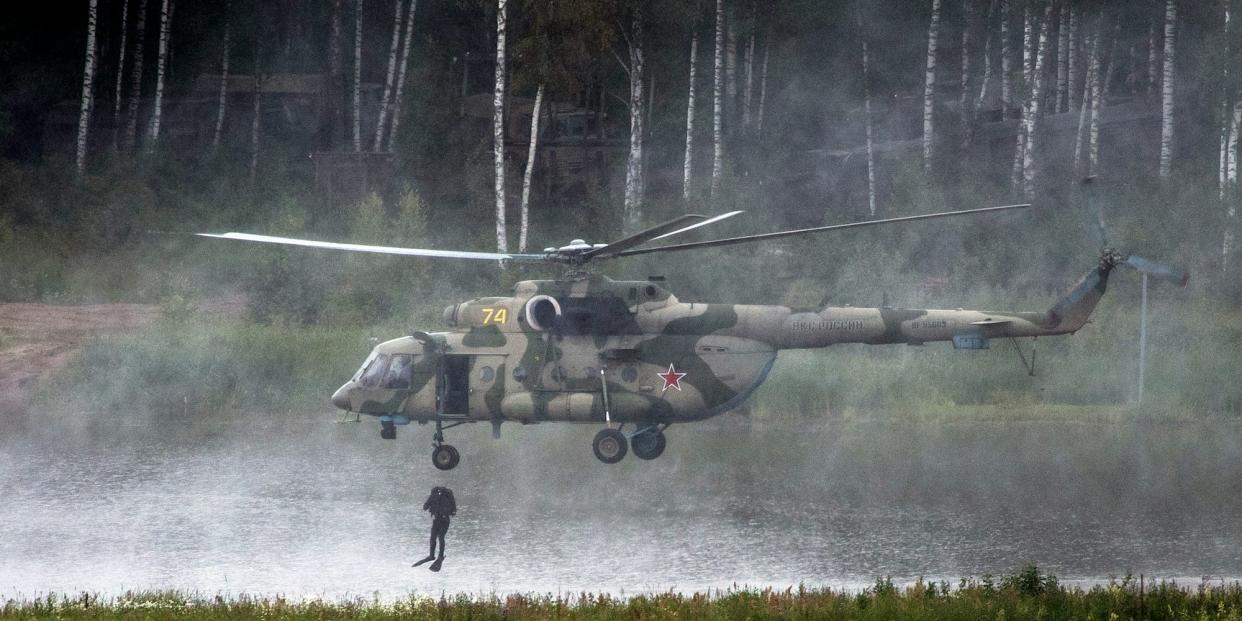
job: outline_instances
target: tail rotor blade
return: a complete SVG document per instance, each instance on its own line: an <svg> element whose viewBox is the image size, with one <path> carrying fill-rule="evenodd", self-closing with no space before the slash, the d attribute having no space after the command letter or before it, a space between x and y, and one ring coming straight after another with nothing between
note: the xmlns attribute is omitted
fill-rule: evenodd
<svg viewBox="0 0 1242 621"><path fill-rule="evenodd" d="M1097 193L1094 175L1083 179L1083 189L1088 206L1092 212L1095 219L1096 235L1102 247L1108 247L1107 230L1104 219L1103 211L1096 196Z"/></svg>
<svg viewBox="0 0 1242 621"><path fill-rule="evenodd" d="M1158 278L1183 286L1189 281L1189 274L1186 270L1134 255L1130 255L1125 259L1125 264L1132 268Z"/></svg>

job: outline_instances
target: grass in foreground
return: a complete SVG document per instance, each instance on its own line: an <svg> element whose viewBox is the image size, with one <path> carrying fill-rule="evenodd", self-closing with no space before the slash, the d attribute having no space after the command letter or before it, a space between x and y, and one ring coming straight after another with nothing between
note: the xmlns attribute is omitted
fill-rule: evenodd
<svg viewBox="0 0 1242 621"><path fill-rule="evenodd" d="M989 577L963 581L954 589L946 583L918 583L901 589L885 578L861 593L801 587L782 591L736 589L714 593L641 595L627 598L590 594L571 596L538 595L430 597L413 596L390 604L364 600L340 601L292 601L282 598L204 597L173 592L129 593L107 602L89 594L73 598L50 595L36 601L6 602L0 612L0 619L506 619L763 619L798 618L880 620L903 619L1039 619L1049 621L1064 619L1191 619L1236 621L1242 618L1242 584L1206 585L1190 589L1166 582L1144 589L1132 578L1087 590L1062 587L1054 578L1029 567L996 583Z"/></svg>

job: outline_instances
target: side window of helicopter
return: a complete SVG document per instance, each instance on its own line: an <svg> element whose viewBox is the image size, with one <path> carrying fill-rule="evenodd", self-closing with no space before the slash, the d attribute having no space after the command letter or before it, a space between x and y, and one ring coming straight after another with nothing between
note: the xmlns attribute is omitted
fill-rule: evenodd
<svg viewBox="0 0 1242 621"><path fill-rule="evenodd" d="M399 355L393 356L384 381L383 387L387 389L407 389L411 387L412 355Z"/></svg>
<svg viewBox="0 0 1242 621"><path fill-rule="evenodd" d="M379 354L360 376L359 383L364 386L373 388L378 386L388 367L390 359L390 356L386 354Z"/></svg>

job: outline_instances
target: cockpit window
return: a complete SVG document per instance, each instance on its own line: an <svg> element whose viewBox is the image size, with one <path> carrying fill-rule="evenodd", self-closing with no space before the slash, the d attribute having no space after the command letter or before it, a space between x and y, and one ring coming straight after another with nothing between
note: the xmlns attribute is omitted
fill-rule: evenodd
<svg viewBox="0 0 1242 621"><path fill-rule="evenodd" d="M360 385L371 387L377 387L389 365L390 356L386 354L379 354L371 363L362 374L359 380Z"/></svg>
<svg viewBox="0 0 1242 621"><path fill-rule="evenodd" d="M412 377L413 360L411 355L405 355L399 354L393 356L383 383L383 387L389 389L409 389L411 385Z"/></svg>
<svg viewBox="0 0 1242 621"><path fill-rule="evenodd" d="M359 381L362 376L379 354L373 350L360 366L352 378L353 381Z"/></svg>

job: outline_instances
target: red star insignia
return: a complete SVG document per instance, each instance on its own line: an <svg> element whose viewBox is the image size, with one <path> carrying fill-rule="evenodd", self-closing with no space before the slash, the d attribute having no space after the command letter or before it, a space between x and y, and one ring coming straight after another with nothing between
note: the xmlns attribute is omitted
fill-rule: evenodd
<svg viewBox="0 0 1242 621"><path fill-rule="evenodd" d="M656 375L664 380L664 392L670 388L675 388L680 391L681 390L680 383L681 379L686 376L686 373L677 372L673 364L670 364L667 372L663 374L658 374Z"/></svg>

